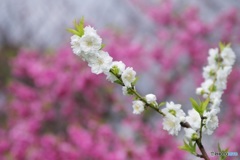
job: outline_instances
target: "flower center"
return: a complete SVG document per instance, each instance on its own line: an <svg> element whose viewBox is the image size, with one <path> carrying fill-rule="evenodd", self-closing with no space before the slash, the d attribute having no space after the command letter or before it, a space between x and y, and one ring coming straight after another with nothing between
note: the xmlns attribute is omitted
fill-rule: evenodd
<svg viewBox="0 0 240 160"><path fill-rule="evenodd" d="M135 108L137 110L139 110L140 106L138 105L136 105Z"/></svg>
<svg viewBox="0 0 240 160"><path fill-rule="evenodd" d="M175 126L174 122L170 120L168 120L167 124L172 128Z"/></svg>
<svg viewBox="0 0 240 160"><path fill-rule="evenodd" d="M104 63L103 59L99 58L98 59L98 63L99 65L103 65Z"/></svg>
<svg viewBox="0 0 240 160"><path fill-rule="evenodd" d="M132 77L132 73L131 75L130 73L126 75L125 78L129 81L131 81Z"/></svg>
<svg viewBox="0 0 240 160"><path fill-rule="evenodd" d="M86 45L89 47L93 46L93 43L90 39L86 41Z"/></svg>

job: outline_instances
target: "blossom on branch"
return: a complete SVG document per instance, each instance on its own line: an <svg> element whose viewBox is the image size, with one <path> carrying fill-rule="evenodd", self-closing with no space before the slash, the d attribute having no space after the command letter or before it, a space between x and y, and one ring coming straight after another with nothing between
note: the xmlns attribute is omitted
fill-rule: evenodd
<svg viewBox="0 0 240 160"><path fill-rule="evenodd" d="M195 109L192 109L188 111L188 116L186 116L186 120L194 130L198 130L200 127L201 122L201 118L199 114Z"/></svg>
<svg viewBox="0 0 240 160"><path fill-rule="evenodd" d="M181 129L181 127L180 122L181 122L179 117L176 117L171 114L167 114L163 119L163 129L169 132L170 135L178 135L178 133Z"/></svg>
<svg viewBox="0 0 240 160"><path fill-rule="evenodd" d="M133 102L133 107L132 105L133 109L133 114L139 114L143 112L144 110L144 105L145 105L142 101L138 100L134 101Z"/></svg>
<svg viewBox="0 0 240 160"><path fill-rule="evenodd" d="M186 139L190 141L190 140L194 140L195 138L195 140L199 138L199 135L198 134L194 129L190 128L184 128L185 134Z"/></svg>
<svg viewBox="0 0 240 160"><path fill-rule="evenodd" d="M89 59L89 63L88 64L91 68L92 73L99 74L103 72L104 72L104 73L109 71L111 63L112 63L112 57L106 52L102 51L98 51L95 56L94 56Z"/></svg>
<svg viewBox="0 0 240 160"><path fill-rule="evenodd" d="M158 104L156 96L153 94L148 94L144 97L138 93L135 87L135 83L137 82L136 73L132 67L128 67L121 61L113 61L113 58L106 52L102 51L103 46L101 37L97 33L95 29L89 26L83 28L83 20L79 25L75 25L76 30L69 30L74 34L71 38L71 43L74 54L79 55L82 59L86 61L91 68L91 71L96 74L104 73L106 75L106 79L114 83L116 83L122 86L122 91L124 95L131 95L135 97L132 103L133 114L140 114L145 110L145 106L151 108L159 113L163 116L163 129L167 131L171 135L178 135L178 133L181 129L181 127L185 127L185 136L190 144L185 143L181 148L195 155L196 155L196 145L201 146L202 132L211 135L218 126L218 119L217 115L220 111L221 96L227 85L227 78L231 71L236 58L235 54L229 45L225 45L221 43L219 48L209 50L208 65L203 68L203 72L204 82L202 82L201 87L196 88L196 93L204 98L204 101L199 100L198 102L192 98L190 99L193 109L189 110L187 116L181 108L181 104L176 104L172 101L166 103L166 108L160 109L161 106L165 104L165 102ZM206 159L208 158L203 147L199 148ZM193 145L192 141L196 144Z"/></svg>
<svg viewBox="0 0 240 160"><path fill-rule="evenodd" d="M171 100L170 104L168 101L166 104L166 108L162 109L162 112L167 115L170 114L171 114L176 117L181 118L179 117L184 117L185 115L185 114L181 108L181 105L179 104L174 104Z"/></svg>
<svg viewBox="0 0 240 160"><path fill-rule="evenodd" d="M156 97L154 94L148 94L145 96L147 103L151 104L149 103L156 103L157 98Z"/></svg>
<svg viewBox="0 0 240 160"><path fill-rule="evenodd" d="M131 83L134 82L135 78L136 79L135 75L136 77L136 72L134 71L132 67L127 67L126 70L124 70L121 77L123 82L125 86L130 87L131 87Z"/></svg>

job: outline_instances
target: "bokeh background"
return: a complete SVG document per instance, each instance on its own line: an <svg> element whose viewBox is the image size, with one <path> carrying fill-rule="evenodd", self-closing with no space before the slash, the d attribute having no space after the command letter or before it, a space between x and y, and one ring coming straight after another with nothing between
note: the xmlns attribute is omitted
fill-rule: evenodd
<svg viewBox="0 0 240 160"><path fill-rule="evenodd" d="M213 151L217 151L218 141L224 147L229 147L230 151L240 152L240 130L239 126L240 116L240 67L239 63L240 43L240 2L235 0L222 1L216 0L193 1L189 0L114 0L95 1L91 0L51 0L17 0L1 0L0 7L0 160L129 160L166 159L170 160L181 159L186 160L195 158L176 148L182 144L182 132L179 137L172 137L162 130L162 117L150 110L139 116L133 115L131 107L131 98L122 95L121 88L106 81L104 76L91 74L88 65L72 54L69 43L71 34L67 33L66 28L72 27L72 22L84 16L86 23L95 27L106 45L105 49L116 60L121 60L129 66L134 67L140 79L137 86L141 94L153 93L157 95L159 101L172 101L182 104L185 111L190 108L189 97L195 97L195 89L202 81L202 68L207 62L208 48L217 47L220 41L231 44L238 57L234 68L228 80L228 88L224 94L218 128L213 136L205 136L203 142L209 154Z"/></svg>

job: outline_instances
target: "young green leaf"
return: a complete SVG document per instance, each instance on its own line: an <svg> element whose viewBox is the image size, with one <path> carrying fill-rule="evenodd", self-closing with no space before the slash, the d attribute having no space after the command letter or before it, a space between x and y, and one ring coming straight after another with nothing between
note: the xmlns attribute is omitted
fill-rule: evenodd
<svg viewBox="0 0 240 160"><path fill-rule="evenodd" d="M191 102L193 108L201 115L202 115L201 106L198 106L200 105L196 102L197 101L192 98L190 98L190 102Z"/></svg>
<svg viewBox="0 0 240 160"><path fill-rule="evenodd" d="M219 142L218 144L218 152L221 153L220 158L220 160L226 160L227 156L228 156L228 152L229 148L223 149L225 150L221 149Z"/></svg>
<svg viewBox="0 0 240 160"><path fill-rule="evenodd" d="M167 102L162 102L158 104L158 107L161 107L165 105L166 103Z"/></svg>
<svg viewBox="0 0 240 160"><path fill-rule="evenodd" d="M113 66L110 70L113 75L118 76L119 74L119 68L117 66Z"/></svg>
<svg viewBox="0 0 240 160"><path fill-rule="evenodd" d="M101 44L101 46L100 50L102 50L105 46L105 44Z"/></svg>
<svg viewBox="0 0 240 160"><path fill-rule="evenodd" d="M203 102L201 104L201 111L203 114L206 109L209 103L210 99L208 98Z"/></svg>
<svg viewBox="0 0 240 160"><path fill-rule="evenodd" d="M82 30L84 28L81 28L81 25L80 27L75 19L74 21L74 26L75 28L78 32Z"/></svg>
<svg viewBox="0 0 240 160"><path fill-rule="evenodd" d="M219 45L220 51L223 51L224 47L225 49L225 44L221 42L219 42Z"/></svg>
<svg viewBox="0 0 240 160"><path fill-rule="evenodd" d="M82 17L79 23L79 26L83 28L84 28L84 17Z"/></svg>
<svg viewBox="0 0 240 160"><path fill-rule="evenodd" d="M193 107L198 108L199 106L197 102L192 98L190 98L190 101Z"/></svg>
<svg viewBox="0 0 240 160"><path fill-rule="evenodd" d="M123 82L118 79L119 80L115 80L114 82L123 86L124 86Z"/></svg>
<svg viewBox="0 0 240 160"><path fill-rule="evenodd" d="M192 154L196 155L196 143L192 141L191 142L190 140L188 144L184 139L184 145L179 147L179 149L184 150Z"/></svg>
<svg viewBox="0 0 240 160"><path fill-rule="evenodd" d="M196 142L194 141L190 141L189 144L193 150L193 153L191 154L195 154L196 152Z"/></svg>
<svg viewBox="0 0 240 160"><path fill-rule="evenodd" d="M81 36L80 35L76 30L68 28L67 31L75 35Z"/></svg>
<svg viewBox="0 0 240 160"><path fill-rule="evenodd" d="M80 35L80 37L84 35L84 17L82 17L78 25L77 24L78 28L77 29Z"/></svg>

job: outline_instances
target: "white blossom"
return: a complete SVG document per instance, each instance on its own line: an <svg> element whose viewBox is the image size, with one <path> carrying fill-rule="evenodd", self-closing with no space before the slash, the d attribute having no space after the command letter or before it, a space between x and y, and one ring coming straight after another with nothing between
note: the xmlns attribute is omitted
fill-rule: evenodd
<svg viewBox="0 0 240 160"><path fill-rule="evenodd" d="M184 122L185 124L186 120L186 117L184 116L180 116L182 117L179 117L181 122Z"/></svg>
<svg viewBox="0 0 240 160"><path fill-rule="evenodd" d="M235 53L233 51L230 47L225 47L221 53L221 58L222 56L223 62L222 61L223 65L230 66L232 66L234 64L236 57Z"/></svg>
<svg viewBox="0 0 240 160"><path fill-rule="evenodd" d="M225 47L221 53L220 55L219 52L217 48L215 49L210 49L209 52L208 62L208 66L204 67L203 70L203 76L205 80L201 85L202 86L196 89L196 94L201 95L205 98L210 97L211 102L213 102L215 98L212 98L215 93L220 95L219 100L221 97L220 92L222 95L223 90L225 90L227 85L227 78L230 73L232 69L232 66L235 61L236 57L235 54L231 48L227 47ZM213 105L216 106L220 104L216 103ZM219 110L216 108L215 108L215 109Z"/></svg>
<svg viewBox="0 0 240 160"><path fill-rule="evenodd" d="M131 87L131 83L134 82L134 81L136 77L134 76L136 76L136 72L134 71L132 67L127 67L126 70L124 70L121 76L123 82L126 87Z"/></svg>
<svg viewBox="0 0 240 160"><path fill-rule="evenodd" d="M112 62L110 69L111 68L116 67L118 70L118 75L121 75L125 69L125 64L121 61L116 61ZM108 80L112 82L115 82L113 81L117 80L116 76L113 74L109 72L106 73L107 77L107 81Z"/></svg>
<svg viewBox="0 0 240 160"><path fill-rule="evenodd" d="M216 99L218 98L214 99L211 105L211 111L215 113L216 114L218 114L220 111L220 105L222 100L220 99Z"/></svg>
<svg viewBox="0 0 240 160"><path fill-rule="evenodd" d="M196 139L199 137L198 133L196 131L191 128L184 128L185 134L185 138L186 136L187 140L192 140L193 138Z"/></svg>
<svg viewBox="0 0 240 160"><path fill-rule="evenodd" d="M213 92L210 96L210 98L212 102L216 99L221 99L221 97L223 93L223 91L215 91L217 92Z"/></svg>
<svg viewBox="0 0 240 160"><path fill-rule="evenodd" d="M219 56L218 52L218 48L214 48L216 49L210 49L209 51L208 64L211 65L217 65L217 60Z"/></svg>
<svg viewBox="0 0 240 160"><path fill-rule="evenodd" d="M179 118L183 116L185 116L185 114L181 108L181 104L174 104L171 100L170 104L168 101L166 104L166 108L162 109L162 111L165 115L170 114L174 116Z"/></svg>
<svg viewBox="0 0 240 160"><path fill-rule="evenodd" d="M211 87L213 87L214 82L213 84L214 81L212 79L208 79L204 81L201 85L201 86L203 89L204 93L210 93L211 89ZM207 96L202 95L205 97Z"/></svg>
<svg viewBox="0 0 240 160"><path fill-rule="evenodd" d="M198 130L200 127L201 122L201 118L199 114L195 109L192 109L188 111L188 116L186 116L186 120L194 130Z"/></svg>
<svg viewBox="0 0 240 160"><path fill-rule="evenodd" d="M215 65L209 65L203 68L203 76L205 80L208 79L214 79L214 77L217 71L217 66Z"/></svg>
<svg viewBox="0 0 240 160"><path fill-rule="evenodd" d="M90 26L86 26L84 29L84 35L94 34L97 35L97 34L96 30L92 27Z"/></svg>
<svg viewBox="0 0 240 160"><path fill-rule="evenodd" d="M73 53L79 56L80 56L82 50L81 49L81 44L80 46L81 41L81 37L77 36L79 35L74 35L72 36L71 37L71 47L73 51Z"/></svg>
<svg viewBox="0 0 240 160"><path fill-rule="evenodd" d="M103 51L99 51L95 56L90 59L89 58L89 62L88 64L91 68L92 73L99 74L103 72L108 72L110 68L112 62L112 58L108 53Z"/></svg>
<svg viewBox="0 0 240 160"><path fill-rule="evenodd" d="M113 82L117 80L117 77L113 74L110 72L105 72L106 77L107 75L106 79L113 83Z"/></svg>
<svg viewBox="0 0 240 160"><path fill-rule="evenodd" d="M202 87L198 87L196 90L196 94L199 95L203 95L204 93L204 91Z"/></svg>
<svg viewBox="0 0 240 160"><path fill-rule="evenodd" d="M151 104L152 103L156 103L156 99L157 100L155 95L153 94L148 94L145 96L147 103Z"/></svg>
<svg viewBox="0 0 240 160"><path fill-rule="evenodd" d="M180 120L180 118L176 117L171 114L167 114L163 119L163 129L169 132L169 134L174 135L178 135L178 133L181 129Z"/></svg>
<svg viewBox="0 0 240 160"><path fill-rule="evenodd" d="M227 81L227 77L230 73L232 69L232 67L230 66L226 66L222 68L220 68L217 72L217 78L216 85L219 90L225 90L226 88Z"/></svg>
<svg viewBox="0 0 240 160"><path fill-rule="evenodd" d="M233 51L230 47L225 47L219 55L219 53L218 49L210 49L209 52L208 62L208 66L204 67L203 70L203 76L205 80L201 85L202 86L196 89L196 94L201 95L205 98L210 98L210 111L205 111L203 116L207 118L205 119L204 120L204 124L203 131L207 134L212 134L214 130L218 127L218 119L217 115L220 111L221 96L222 96L224 90L226 89L227 79L228 76L232 70L232 65L234 64L236 57L235 53ZM201 121L200 115L194 110L192 109L193 110L189 111L189 115L186 117L186 121L192 126L192 128L196 130L199 129Z"/></svg>
<svg viewBox="0 0 240 160"><path fill-rule="evenodd" d="M210 110L213 114L217 115L220 111L220 107L217 107L211 106L211 110Z"/></svg>
<svg viewBox="0 0 240 160"><path fill-rule="evenodd" d="M98 35L94 34L86 34L86 35L84 34L81 38L80 44L81 46L82 51L86 52L84 53L86 54L93 53L93 54L98 51L99 51L100 47L101 49L102 40Z"/></svg>
<svg viewBox="0 0 240 160"><path fill-rule="evenodd" d="M113 67L117 67L119 72L120 73L117 73L121 75L125 69L125 64L121 61L114 61L111 66L111 69Z"/></svg>
<svg viewBox="0 0 240 160"><path fill-rule="evenodd" d="M133 110L133 114L139 114L143 112L144 110L144 105L145 105L142 101L138 100L134 100L136 101L133 101L133 106L132 104Z"/></svg>
<svg viewBox="0 0 240 160"><path fill-rule="evenodd" d="M204 116L208 118L203 122L205 122L205 126L203 128L203 132L209 135L211 135L216 128L218 127L218 122L219 124L218 118L215 113L216 112L210 111L212 112L206 112L205 111Z"/></svg>

